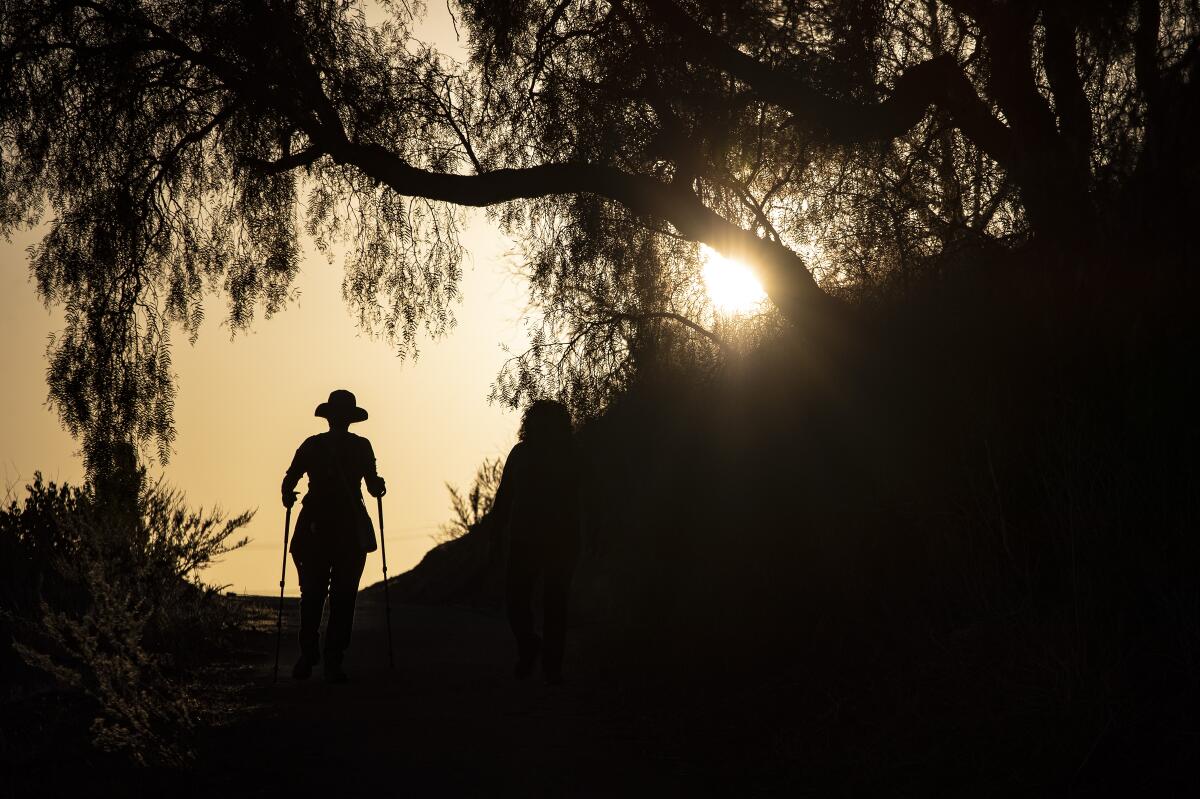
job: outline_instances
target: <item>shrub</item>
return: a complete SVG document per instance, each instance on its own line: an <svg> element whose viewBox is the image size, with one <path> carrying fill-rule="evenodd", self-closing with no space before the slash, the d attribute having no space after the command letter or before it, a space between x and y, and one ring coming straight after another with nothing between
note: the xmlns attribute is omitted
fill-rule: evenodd
<svg viewBox="0 0 1200 799"><path fill-rule="evenodd" d="M484 460L478 468L472 482L471 487L465 495L454 484L446 483L446 487L450 497L454 518L442 526L440 540L445 541L456 539L470 532L485 518L490 511L503 474L503 461L499 458Z"/></svg>
<svg viewBox="0 0 1200 799"><path fill-rule="evenodd" d="M3 666L11 684L9 703L28 702L47 686L75 697L78 711L45 726L46 741L24 743L25 756L47 755L63 724L85 725L92 745L141 765L176 766L189 760L188 735L196 725L196 704L183 685L186 672L238 625L238 610L199 580L200 570L247 541L233 537L250 519L249 512L227 519L218 511L188 510L183 494L160 482L148 483L140 468L126 484L131 490L124 494L46 483L38 472L23 501L0 511L0 550L8 556L0 590L0 608L15 640Z"/></svg>

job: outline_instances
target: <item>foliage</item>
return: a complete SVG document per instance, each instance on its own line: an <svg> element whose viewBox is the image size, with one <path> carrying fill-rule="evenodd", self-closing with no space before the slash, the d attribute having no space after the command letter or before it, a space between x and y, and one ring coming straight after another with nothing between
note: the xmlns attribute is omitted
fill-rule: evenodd
<svg viewBox="0 0 1200 799"><path fill-rule="evenodd" d="M422 328L436 334L449 326L460 273L459 206L487 206L524 245L541 320L530 352L518 357L497 383L496 398L515 403L533 394L558 394L579 409L595 409L626 387L650 340L675 335L710 359L725 336L697 294L698 241L755 266L782 317L808 334L836 337L845 299L863 303L900 295L980 261L1012 271L1025 260L996 255L1033 251L1049 273L1120 287L1137 268L1172 275L1195 207L1196 153L1188 138L1200 112L1200 9L1194 0L1115 0L1105 3L966 0L682 0L460 1L450 6L462 22L470 58L458 65L414 38L420 5L386 3L376 10L348 0L265 0L209 3L22 0L7 4L0 34L0 229L51 217L50 231L32 255L41 297L67 308L67 326L51 345L50 397L94 464L104 464L114 443L156 441L164 458L173 439L170 329L196 335L209 290L225 294L234 331L286 305L303 234L331 253L339 240L350 244L343 292L363 324L411 351Z"/></svg>
<svg viewBox="0 0 1200 799"><path fill-rule="evenodd" d="M251 519L248 512L226 520L221 513L188 510L182 494L160 483L147 483L141 469L125 483L134 487L133 497L106 496L94 486L83 489L44 483L40 472L26 489L26 498L0 511L0 546L10 558L11 570L4 574L0 606L22 662L48 676L59 689L87 700L80 711L61 723L88 726L94 746L144 765L178 765L190 759L188 739L200 711L182 682L186 669L215 648L238 626L237 610L222 603L219 592L199 582L199 572L213 561L247 543L232 536ZM36 685L40 677L6 656L3 669L15 685ZM49 735L61 735L64 730L51 728Z"/></svg>
<svg viewBox="0 0 1200 799"><path fill-rule="evenodd" d="M446 487L449 494L454 518L441 527L441 540L448 541L464 536L481 523L490 511L500 484L504 464L502 458L484 460L477 470L466 496L455 486L447 482Z"/></svg>
<svg viewBox="0 0 1200 799"><path fill-rule="evenodd" d="M81 546L77 528L61 521L77 517L88 500L87 492L69 485L44 482L41 472L36 472L33 483L26 486L26 495L19 504L15 498L10 498L8 507L0 510L0 537L9 541L14 550L24 552L40 568L44 568L52 562L67 558Z"/></svg>
<svg viewBox="0 0 1200 799"><path fill-rule="evenodd" d="M118 590L94 563L87 573L86 590L91 599L84 616L45 608L40 619L40 631L55 654L17 642L15 648L28 664L44 671L61 687L83 693L99 708L90 728L93 744L103 751L125 755L138 764L176 766L191 760L186 738L194 729L195 702L185 690L162 673L163 655L147 652L144 641L147 617L145 604Z"/></svg>

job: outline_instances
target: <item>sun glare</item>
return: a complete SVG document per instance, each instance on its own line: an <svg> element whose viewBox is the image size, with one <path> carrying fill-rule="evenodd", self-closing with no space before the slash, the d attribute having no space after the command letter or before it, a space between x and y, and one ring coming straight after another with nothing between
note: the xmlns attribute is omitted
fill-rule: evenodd
<svg viewBox="0 0 1200 799"><path fill-rule="evenodd" d="M724 314L739 315L751 313L759 309L767 297L766 293L761 284L749 267L737 261L725 257L705 245L701 245L703 261L702 277L709 296L717 310Z"/></svg>

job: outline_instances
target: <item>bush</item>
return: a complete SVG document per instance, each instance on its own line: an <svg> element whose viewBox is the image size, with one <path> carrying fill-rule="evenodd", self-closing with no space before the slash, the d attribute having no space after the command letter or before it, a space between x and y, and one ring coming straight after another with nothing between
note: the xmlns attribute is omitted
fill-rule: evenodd
<svg viewBox="0 0 1200 799"><path fill-rule="evenodd" d="M480 524L490 511L500 484L504 463L501 458L484 460L478 468L472 482L471 487L465 495L454 485L447 482L446 487L451 499L451 506L454 516L452 520L441 527L439 539L443 542L453 540L463 536L470 532Z"/></svg>
<svg viewBox="0 0 1200 799"><path fill-rule="evenodd" d="M33 725L44 730L43 741L25 741L0 744L0 755L8 759L62 757L62 751L50 751L69 725L84 726L94 747L141 765L178 766L190 758L188 738L196 723L196 704L183 685L186 672L214 650L239 623L239 611L199 580L199 572L219 557L247 543L233 535L251 519L248 512L226 520L220 512L189 511L182 494L160 482L146 483L144 471L138 469L125 484L132 489L124 494L45 483L39 472L21 504L14 500L0 512L0 547L6 565L0 590L0 610L14 642L4 661L4 676L11 687L6 703L27 706L9 716L26 718L48 691L66 694L71 711L49 724Z"/></svg>

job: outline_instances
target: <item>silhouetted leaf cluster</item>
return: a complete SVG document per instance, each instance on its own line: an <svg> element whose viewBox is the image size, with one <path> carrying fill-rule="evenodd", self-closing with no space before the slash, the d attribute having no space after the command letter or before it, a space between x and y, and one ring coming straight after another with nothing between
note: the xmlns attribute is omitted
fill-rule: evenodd
<svg viewBox="0 0 1200 799"><path fill-rule="evenodd" d="M452 540L465 535L482 522L491 509L503 474L503 460L498 458L484 460L477 469L470 487L465 495L454 485L447 483L446 487L450 497L453 518L441 528L441 540Z"/></svg>

